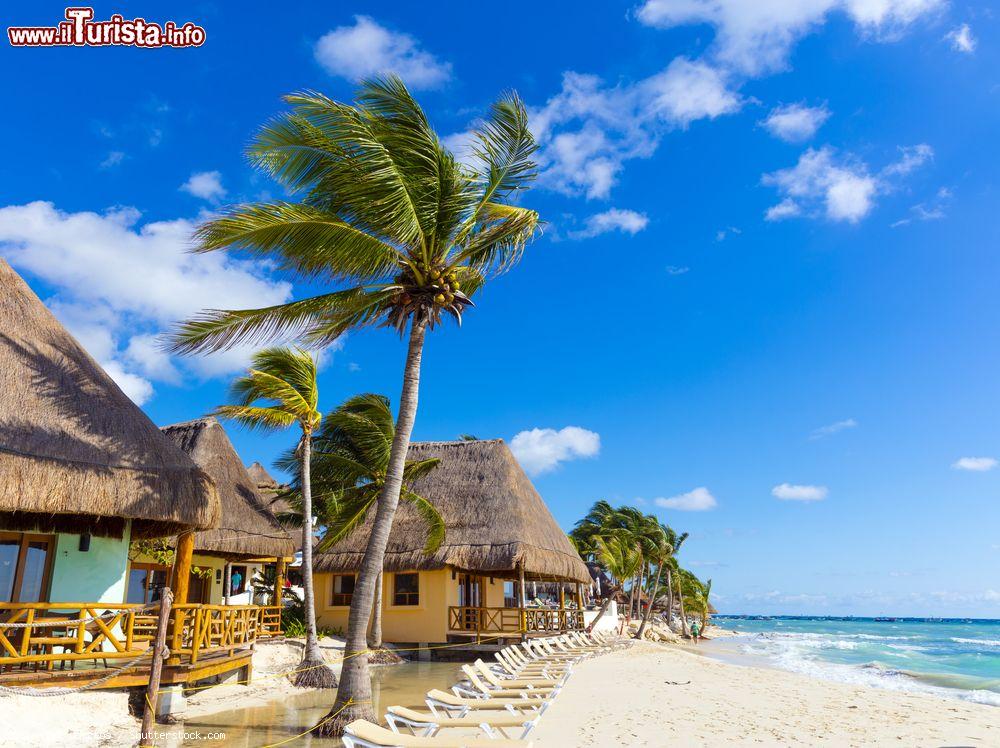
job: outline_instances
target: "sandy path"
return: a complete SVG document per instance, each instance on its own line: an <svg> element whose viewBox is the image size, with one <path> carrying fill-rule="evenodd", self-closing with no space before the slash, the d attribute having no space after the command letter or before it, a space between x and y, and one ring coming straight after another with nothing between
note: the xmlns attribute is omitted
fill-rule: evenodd
<svg viewBox="0 0 1000 748"><path fill-rule="evenodd" d="M537 748L603 745L666 746L818 745L822 746L917 745L1000 746L1000 708L948 699L832 683L780 671L722 663L673 647L638 642L633 648L581 663L558 698L545 714L533 736Z"/></svg>

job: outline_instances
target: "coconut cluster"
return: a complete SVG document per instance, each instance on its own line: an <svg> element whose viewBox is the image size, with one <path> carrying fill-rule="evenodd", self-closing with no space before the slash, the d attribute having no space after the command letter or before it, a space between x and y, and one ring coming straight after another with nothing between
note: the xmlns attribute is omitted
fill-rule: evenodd
<svg viewBox="0 0 1000 748"><path fill-rule="evenodd" d="M422 270L423 282L419 280L414 272L408 268L400 273L391 289L396 291L394 309L388 321L401 331L405 328L407 319L414 314L424 316L432 327L440 321L441 312L446 311L453 315L460 324L462 311L473 303L462 291L461 276L464 268L435 267L428 270Z"/></svg>

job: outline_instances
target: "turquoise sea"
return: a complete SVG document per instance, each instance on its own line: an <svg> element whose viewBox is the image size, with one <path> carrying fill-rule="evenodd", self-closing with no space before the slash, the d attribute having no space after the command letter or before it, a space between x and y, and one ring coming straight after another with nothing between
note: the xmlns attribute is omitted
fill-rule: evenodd
<svg viewBox="0 0 1000 748"><path fill-rule="evenodd" d="M717 626L739 630L739 636L714 640L702 651L725 658L735 655L744 660L831 680L901 690L929 692L1000 707L1000 620L957 619L774 617L720 616L712 617Z"/></svg>

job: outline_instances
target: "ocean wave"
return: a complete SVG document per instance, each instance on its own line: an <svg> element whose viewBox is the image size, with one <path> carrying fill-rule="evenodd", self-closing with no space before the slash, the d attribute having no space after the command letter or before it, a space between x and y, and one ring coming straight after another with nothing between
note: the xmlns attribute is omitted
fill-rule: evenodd
<svg viewBox="0 0 1000 748"><path fill-rule="evenodd" d="M950 640L955 643L972 644L981 646L1000 647L1000 640L979 639L971 638L952 637Z"/></svg>
<svg viewBox="0 0 1000 748"><path fill-rule="evenodd" d="M911 692L925 693L990 705L1000 706L1000 680L954 674L930 673L901 668L878 660L880 647L885 657L905 659L916 664L920 655L907 655L902 652L920 652L932 650L914 644L877 642L862 643L863 649L858 649L859 641L849 641L836 635L825 635L803 632L765 633L745 642L742 648L745 654L759 658L775 667L809 676L848 684ZM847 655L836 655L835 650L858 650L854 656L868 654L873 658L866 662L834 661ZM878 637L878 638L917 639L922 637ZM875 638L870 635L856 634L854 638ZM973 640L977 643L992 640Z"/></svg>

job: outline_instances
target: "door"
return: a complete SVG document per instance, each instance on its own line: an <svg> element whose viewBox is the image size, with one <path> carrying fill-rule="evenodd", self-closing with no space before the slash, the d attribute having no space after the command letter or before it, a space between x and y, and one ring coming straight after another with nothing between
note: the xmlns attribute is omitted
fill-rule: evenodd
<svg viewBox="0 0 1000 748"><path fill-rule="evenodd" d="M482 577L466 574L461 574L458 579L459 587L458 601L461 608L461 615L460 624L463 629L476 631L479 627L479 609L482 604Z"/></svg>
<svg viewBox="0 0 1000 748"><path fill-rule="evenodd" d="M17 533L0 533L0 602L47 602L49 587L49 578L55 544L55 536Z"/></svg>

